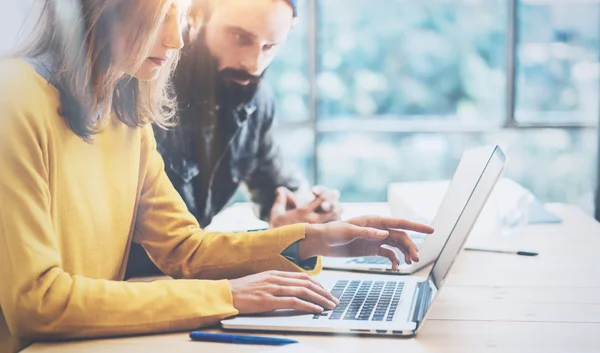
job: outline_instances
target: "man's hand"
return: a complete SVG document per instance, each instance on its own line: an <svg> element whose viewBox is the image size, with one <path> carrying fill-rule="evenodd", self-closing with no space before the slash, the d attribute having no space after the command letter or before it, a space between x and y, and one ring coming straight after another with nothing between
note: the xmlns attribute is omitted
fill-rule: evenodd
<svg viewBox="0 0 600 353"><path fill-rule="evenodd" d="M416 246L404 230L409 230L427 234L433 233L434 229L429 226L401 219L375 216L363 216L344 222L334 222L326 224L313 224L307 225L305 238L299 242L299 252L300 260L305 260L312 257L319 256L348 257L373 256L385 256L392 262L392 270L396 271L399 264L399 259L395 251L382 245L398 248L405 255L405 262L409 264L419 260Z"/></svg>
<svg viewBox="0 0 600 353"><path fill-rule="evenodd" d="M276 198L270 213L270 226L274 228L297 223L324 223L332 221L339 220L341 213L341 207L339 203L339 191L335 190L331 190L323 187L313 187L314 199L306 204L301 206L296 195L285 187L281 187L276 190Z"/></svg>
<svg viewBox="0 0 600 353"><path fill-rule="evenodd" d="M339 200L340 196L340 192L336 189L330 189L321 185L311 187L312 195L316 198L320 197L323 201L317 211L321 213L333 213L337 212L338 216L338 219L334 219L338 221L341 214L342 208ZM312 201L315 199L310 199Z"/></svg>
<svg viewBox="0 0 600 353"><path fill-rule="evenodd" d="M229 281L233 298L233 306L242 314L252 314L268 312L280 309L294 309L300 311L314 313L320 313L327 309L333 309L340 302L312 278L304 273L292 273L276 271L269 271Z"/></svg>

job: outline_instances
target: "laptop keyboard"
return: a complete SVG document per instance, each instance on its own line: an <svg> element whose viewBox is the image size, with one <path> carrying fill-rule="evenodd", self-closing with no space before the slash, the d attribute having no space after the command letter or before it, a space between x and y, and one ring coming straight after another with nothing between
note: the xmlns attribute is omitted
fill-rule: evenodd
<svg viewBox="0 0 600 353"><path fill-rule="evenodd" d="M349 260L347 263L351 264L352 263L358 264L379 265L391 265L391 261L388 258L379 256L368 256L364 257L361 257ZM400 265L404 264L405 263L403 258L400 258Z"/></svg>
<svg viewBox="0 0 600 353"><path fill-rule="evenodd" d="M330 313L329 320L387 321L392 321L396 313L402 294L404 287L404 282L394 281L355 281L341 280L336 283L331 292L332 295L339 299L340 303L333 311L315 315L312 319L318 319Z"/></svg>

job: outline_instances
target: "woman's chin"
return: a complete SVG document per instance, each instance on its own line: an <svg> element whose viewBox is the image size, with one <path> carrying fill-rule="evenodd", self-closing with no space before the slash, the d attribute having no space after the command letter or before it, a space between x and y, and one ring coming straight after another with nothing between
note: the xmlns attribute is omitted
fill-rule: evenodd
<svg viewBox="0 0 600 353"><path fill-rule="evenodd" d="M143 81L151 81L155 80L159 77L162 67L160 67L153 65L147 65L146 63L142 65L142 67L134 74L130 76L132 76L137 79Z"/></svg>

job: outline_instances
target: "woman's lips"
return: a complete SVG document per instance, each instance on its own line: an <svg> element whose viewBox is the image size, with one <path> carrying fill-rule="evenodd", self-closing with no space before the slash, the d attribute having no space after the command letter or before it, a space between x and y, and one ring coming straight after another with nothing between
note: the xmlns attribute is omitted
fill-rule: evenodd
<svg viewBox="0 0 600 353"><path fill-rule="evenodd" d="M155 64L155 65L159 66L163 66L167 63L168 59L168 58L153 57L149 57L148 60L149 60Z"/></svg>

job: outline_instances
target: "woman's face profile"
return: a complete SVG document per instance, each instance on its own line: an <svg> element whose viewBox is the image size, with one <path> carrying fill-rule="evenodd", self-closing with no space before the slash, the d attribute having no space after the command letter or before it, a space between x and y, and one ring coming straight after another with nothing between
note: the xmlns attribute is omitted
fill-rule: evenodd
<svg viewBox="0 0 600 353"><path fill-rule="evenodd" d="M128 69L121 70L125 73L142 81L150 81L158 78L162 70L168 69L170 60L182 48L184 43L182 35L187 24L188 16L192 0L167 0L168 4L167 12L159 26L151 49L149 53L144 53L138 54L143 56L141 66L135 71L130 73ZM115 54L118 62L127 62L122 59L134 54L128 51L125 34L121 36L117 35L116 39ZM136 0L144 2L145 6L164 6L165 0ZM127 22L123 25L127 26Z"/></svg>

